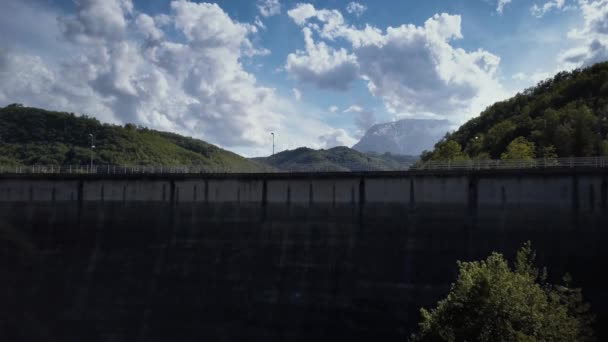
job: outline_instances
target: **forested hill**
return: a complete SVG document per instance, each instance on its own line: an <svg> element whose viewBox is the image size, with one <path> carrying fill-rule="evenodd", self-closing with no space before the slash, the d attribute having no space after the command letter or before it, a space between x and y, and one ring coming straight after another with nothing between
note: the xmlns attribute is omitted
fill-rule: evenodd
<svg viewBox="0 0 608 342"><path fill-rule="evenodd" d="M423 153L422 160L477 159L522 159L550 157L587 156L608 155L608 61L585 69L571 72L562 72L532 88L528 89L508 100L496 103L435 145L434 151Z"/></svg>
<svg viewBox="0 0 608 342"><path fill-rule="evenodd" d="M98 165L189 165L239 171L251 171L270 170L268 166L214 146L203 141L174 134L147 129L130 124L123 126L104 124L93 118L60 112L47 111L42 109L22 107L18 105L12 105L0 109L0 165L84 165L90 163L91 149L91 138L89 134L94 134L94 163Z"/></svg>
<svg viewBox="0 0 608 342"><path fill-rule="evenodd" d="M417 161L419 157L384 154L365 154L347 147L336 147L325 150L317 150L304 147L293 150L283 151L272 156L263 158L254 158L273 167L286 171L358 171L401 170L406 169Z"/></svg>

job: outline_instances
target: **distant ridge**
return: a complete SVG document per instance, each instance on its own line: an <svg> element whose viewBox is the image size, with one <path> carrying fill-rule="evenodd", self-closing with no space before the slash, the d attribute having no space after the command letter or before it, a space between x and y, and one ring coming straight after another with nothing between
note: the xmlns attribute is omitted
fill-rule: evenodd
<svg viewBox="0 0 608 342"><path fill-rule="evenodd" d="M208 143L204 141L171 133L153 130L129 124L123 126L103 124L96 119L84 116L77 116L72 113L49 111L43 109L23 107L15 104L0 109L0 165L85 165L90 163L91 153L91 139L89 134L94 134L94 143L93 162L97 165L165 165L198 166L216 169L248 172L272 170L269 166L246 158Z"/></svg>
<svg viewBox="0 0 608 342"><path fill-rule="evenodd" d="M407 169L419 159L413 156L394 156L389 154L377 155L365 154L350 148L342 146L324 150L316 150L304 147L293 150L289 150L278 153L272 156L253 159L278 169L288 171L352 171L397 170Z"/></svg>

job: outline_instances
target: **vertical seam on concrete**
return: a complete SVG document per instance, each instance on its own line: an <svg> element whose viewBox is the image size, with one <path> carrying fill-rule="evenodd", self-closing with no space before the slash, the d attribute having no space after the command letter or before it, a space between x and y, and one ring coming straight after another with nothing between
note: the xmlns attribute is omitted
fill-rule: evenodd
<svg viewBox="0 0 608 342"><path fill-rule="evenodd" d="M332 206L335 207L336 203L336 187L335 183L333 183L332 190Z"/></svg>
<svg viewBox="0 0 608 342"><path fill-rule="evenodd" d="M262 199L261 203L262 207L262 212L261 221L264 222L266 221L267 209L267 181L268 180L264 179L262 185Z"/></svg>
<svg viewBox="0 0 608 342"><path fill-rule="evenodd" d="M364 177L362 177L360 178L359 187L359 203L361 206L365 203L366 199L365 192L365 181Z"/></svg>
<svg viewBox="0 0 608 342"><path fill-rule="evenodd" d="M579 188L579 183L578 176L573 174L572 179L572 208L574 211L578 211L580 207Z"/></svg>
<svg viewBox="0 0 608 342"><path fill-rule="evenodd" d="M309 206L312 206L313 204L313 186L312 182L310 183L309 184Z"/></svg>
<svg viewBox="0 0 608 342"><path fill-rule="evenodd" d="M478 206L478 180L476 176L470 175L468 178L468 206L470 225L472 227L474 227L476 223Z"/></svg>
<svg viewBox="0 0 608 342"><path fill-rule="evenodd" d="M602 181L601 188L601 205L602 209L606 209L608 200L608 182L607 177L604 177Z"/></svg>
<svg viewBox="0 0 608 342"><path fill-rule="evenodd" d="M410 209L411 209L415 208L415 190L414 179L413 177L409 177L410 182L409 187L409 205Z"/></svg>
<svg viewBox="0 0 608 342"><path fill-rule="evenodd" d="M170 203L172 207L175 203L175 198L176 200L175 194L176 196L176 189L175 182L176 181L172 180L170 182Z"/></svg>
<svg viewBox="0 0 608 342"><path fill-rule="evenodd" d="M589 185L589 203L591 212L593 212L595 208L595 189L593 183Z"/></svg>
<svg viewBox="0 0 608 342"><path fill-rule="evenodd" d="M204 192L204 198L205 204L207 204L209 200L209 183L208 179L205 179L204 182L204 187L205 185Z"/></svg>

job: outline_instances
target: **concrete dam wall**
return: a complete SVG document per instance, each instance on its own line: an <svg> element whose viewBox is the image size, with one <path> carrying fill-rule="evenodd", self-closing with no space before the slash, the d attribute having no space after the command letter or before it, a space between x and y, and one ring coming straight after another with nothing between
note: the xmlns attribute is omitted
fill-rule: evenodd
<svg viewBox="0 0 608 342"><path fill-rule="evenodd" d="M539 265L548 265L552 280L570 272L598 316L598 326L606 325L608 292L600 274L608 268L608 173L599 169L505 171L211 175L148 175L108 176L84 175L0 175L0 251L4 261L0 262L1 293L0 326L8 340L115 341L231 341L238 340L301 341L334 339L403 341L416 327L421 306L430 307L446 294L457 273L456 260L476 260L496 250L511 258L524 241L531 240L538 253Z"/></svg>

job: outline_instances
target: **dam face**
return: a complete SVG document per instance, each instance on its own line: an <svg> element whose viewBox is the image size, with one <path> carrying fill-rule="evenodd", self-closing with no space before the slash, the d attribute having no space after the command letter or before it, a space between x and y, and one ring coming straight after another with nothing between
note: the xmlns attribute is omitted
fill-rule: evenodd
<svg viewBox="0 0 608 342"><path fill-rule="evenodd" d="M10 340L113 341L232 341L236 340L301 341L338 339L402 341L416 329L420 307L430 307L446 295L457 274L456 260L478 260L497 250L512 260L516 250L529 239L537 252L539 265L548 265L550 278L556 280L569 271L598 316L598 327L607 322L608 293L601 273L608 268L608 174L601 170L555 170L306 174L160 175L100 176L90 175L0 175L0 226L5 232L8 259L0 264L6 279L0 287L7 304L0 311L0 328Z"/></svg>

